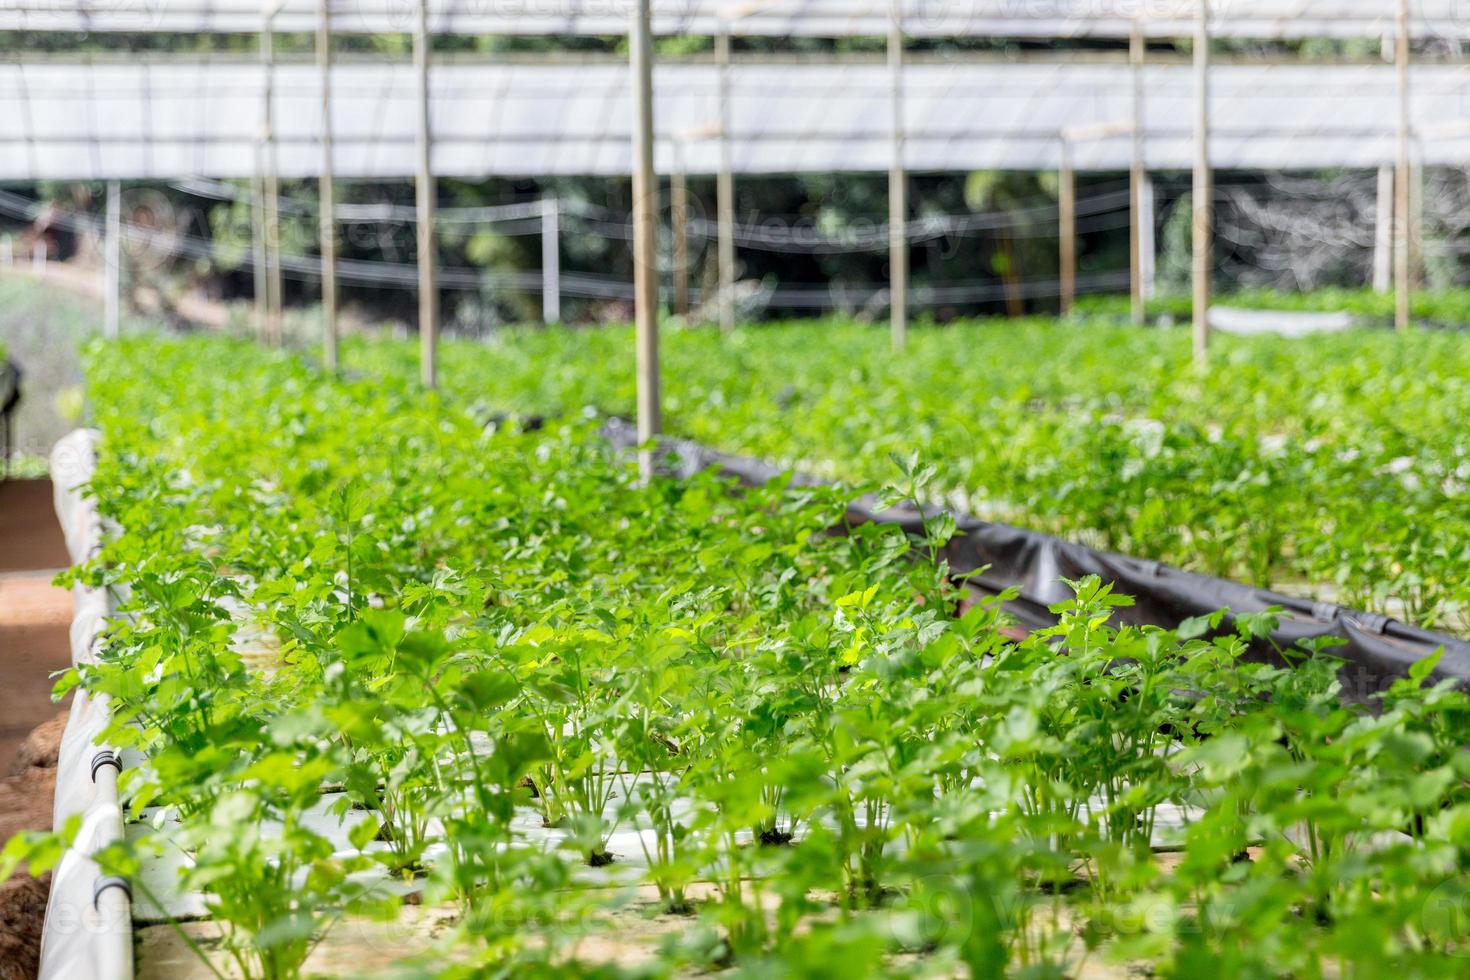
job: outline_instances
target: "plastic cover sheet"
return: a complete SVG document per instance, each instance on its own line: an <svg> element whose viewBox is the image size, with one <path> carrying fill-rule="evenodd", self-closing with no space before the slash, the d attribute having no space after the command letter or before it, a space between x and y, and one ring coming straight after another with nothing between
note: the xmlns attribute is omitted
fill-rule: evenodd
<svg viewBox="0 0 1470 980"><path fill-rule="evenodd" d="M19 61L0 66L0 116L11 121L0 141L0 180L251 176L255 172L265 70L255 63L216 59L159 63ZM904 163L912 171L1057 168L1065 140L1078 170L1124 170L1132 160L1133 74L1127 64L1021 63L963 59L906 65L903 85ZM445 62L430 72L433 171L444 176L627 175L631 159L629 71L620 63L598 59L582 64ZM1217 169L1284 169L1391 166L1396 156L1397 89L1393 65L1221 65L1212 70L1212 162ZM730 69L731 164L738 173L877 172L888 170L892 152L890 75L881 63L744 63ZM405 178L413 175L417 104L414 72L405 62L357 62L339 64L333 72L334 170L343 178ZM667 174L678 159L688 173L714 173L720 157L718 68L710 64L664 64L655 70L656 167ZM1470 66L1424 65L1412 70L1411 108L1416 163L1457 166L1470 156ZM1193 166L1193 79L1188 65L1156 65L1143 69L1146 165L1156 171ZM274 69L275 156L281 177L310 177L321 169L319 78L315 66L296 63Z"/></svg>
<svg viewBox="0 0 1470 980"><path fill-rule="evenodd" d="M1192 34L1199 0L898 0L904 31L911 36L1125 37L1136 30L1152 38ZM713 34L723 31L740 35L836 37L885 34L890 23L890 0L652 0L652 24L655 34ZM0 29L42 31L256 32L262 28L262 6L252 0L156 0L142 5L111 0L13 0L0 9ZM553 34L609 35L626 34L635 0L429 0L429 27L435 33L548 35ZM1216 0L1211 9L1211 30L1217 36L1272 38L1381 36L1395 31L1396 3L1381 0ZM332 0L332 29L346 34L412 31L417 6L405 0ZM1416 37L1462 38L1470 34L1470 11L1460 0L1410 0L1410 29ZM307 32L316 29L316 0L281 0L272 25L280 32Z"/></svg>

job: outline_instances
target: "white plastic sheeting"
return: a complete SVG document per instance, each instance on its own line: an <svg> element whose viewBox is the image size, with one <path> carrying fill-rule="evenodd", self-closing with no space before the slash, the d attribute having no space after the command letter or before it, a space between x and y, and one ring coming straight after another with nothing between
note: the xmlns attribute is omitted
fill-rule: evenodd
<svg viewBox="0 0 1470 980"><path fill-rule="evenodd" d="M899 0L904 32L916 37L1126 37L1135 30L1153 37L1190 36L1199 0ZM890 0L653 0L652 30L659 35L728 33L752 36L882 36L889 30ZM252 32L261 29L263 4L249 0L158 0L130 3L113 0L12 0L0 8L0 28L48 31ZM614 35L627 33L633 0L429 0L429 29L437 34ZM1378 36L1395 31L1396 0L1212 0L1211 23L1215 36L1278 38ZM351 33L411 32L416 0L333 0L333 31ZM1470 37L1470 7L1461 0L1411 0L1410 29L1416 37ZM317 0L280 0L273 22L277 31L307 32L316 29Z"/></svg>
<svg viewBox="0 0 1470 980"><path fill-rule="evenodd" d="M132 929L130 891L126 882L104 876L92 856L123 837L123 822L116 782L120 767L114 750L98 741L110 723L106 701L76 692L59 752L53 822L57 831L77 815L81 818L79 833L54 870L42 938L39 980L121 980L132 977ZM95 432L78 430L59 441L50 458L56 510L73 563L84 561L99 549L104 525L91 499L83 496L78 487L90 478L95 466ZM112 610L106 591L77 586L71 640L73 664L94 660L97 641Z"/></svg>
<svg viewBox="0 0 1470 980"><path fill-rule="evenodd" d="M249 176L253 169L264 75L258 65L217 60L157 64L20 62L0 66L0 117L11 121L0 144L0 179L73 179ZM1071 140L1073 165L1080 170L1127 170L1131 157L1132 77L1126 64L1023 64L963 60L915 64L904 69L905 164L910 170L1055 169L1064 134ZM431 74L434 172L447 176L628 174L630 161L628 70L620 64L598 61L582 65L446 63ZM1392 65L1222 65L1212 72L1212 159L1215 167L1278 169L1391 165L1395 157L1396 89ZM891 161L888 70L876 63L737 64L731 77L732 166L742 173L883 171ZM332 81L336 173L342 177L402 178L413 175L414 77L407 63L361 62L337 66ZM717 70L709 64L670 64L656 70L657 168L668 173L678 150L689 173L714 173L718 160ZM1457 165L1470 157L1470 68L1426 65L1413 69L1412 114L1417 162ZM1186 169L1192 164L1192 79L1187 65L1157 65L1144 69L1146 162L1151 169ZM275 112L279 174L290 177L314 176L320 165L318 80L315 67L297 63L275 69Z"/></svg>
<svg viewBox="0 0 1470 980"><path fill-rule="evenodd" d="M1346 312L1303 312L1256 310L1213 305L1208 312L1211 329L1239 335L1253 335L1270 334L1288 337L1301 337L1315 334L1341 332L1357 326L1357 318Z"/></svg>

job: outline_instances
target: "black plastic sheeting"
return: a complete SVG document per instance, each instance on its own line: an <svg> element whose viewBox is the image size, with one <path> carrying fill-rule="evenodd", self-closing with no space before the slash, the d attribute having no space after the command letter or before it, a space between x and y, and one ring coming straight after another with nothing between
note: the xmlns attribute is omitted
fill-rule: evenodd
<svg viewBox="0 0 1470 980"><path fill-rule="evenodd" d="M996 595L1015 587L1021 594L1006 607L1024 627L1035 630L1057 622L1047 607L1072 597L1066 581L1094 575L1135 600L1135 605L1117 609L1114 622L1176 629L1186 620L1227 610L1219 631L1233 633L1232 614L1251 614L1280 606L1279 624L1271 636L1253 640L1248 656L1261 662L1283 664L1282 652L1303 640L1334 636L1345 642L1329 652L1345 661L1339 675L1343 700L1367 704L1421 659L1444 650L1431 679L1454 679L1470 687L1470 642L1416 628L1392 619L1180 570L1164 564L1103 552L1040 533L956 514L957 533L943 552L952 572L980 592ZM759 487L785 471L756 460L716 452L686 439L662 438L660 442L661 467L679 477L714 468L746 485ZM852 524L871 522L899 525L912 534L922 534L923 514L910 508L878 509L871 497L850 504L846 520ZM617 449L633 449L637 444L636 427L622 419L611 419L603 427L604 434ZM796 485L816 485L825 482L799 473L792 478Z"/></svg>

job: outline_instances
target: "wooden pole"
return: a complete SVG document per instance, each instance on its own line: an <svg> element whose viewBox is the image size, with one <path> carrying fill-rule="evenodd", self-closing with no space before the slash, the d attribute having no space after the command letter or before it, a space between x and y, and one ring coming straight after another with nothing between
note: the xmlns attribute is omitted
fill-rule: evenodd
<svg viewBox="0 0 1470 980"><path fill-rule="evenodd" d="M1396 289L1395 322L1398 330L1405 331L1410 327L1410 230L1409 226L1410 194L1410 162L1409 139L1410 134L1409 51L1409 0L1399 0L1395 44L1395 58L1398 93L1398 111L1395 218L1395 283Z"/></svg>
<svg viewBox="0 0 1470 980"><path fill-rule="evenodd" d="M729 33L722 32L715 37L715 51L718 74L718 87L720 138L720 157L716 183L717 229L717 256L719 291L717 307L720 327L725 333L733 330L735 323L734 286L736 277L734 232L735 210L731 149L732 145L730 95L731 47Z"/></svg>
<svg viewBox="0 0 1470 980"><path fill-rule="evenodd" d="M1143 70L1146 54L1146 45L1142 34L1136 31L1130 37L1129 53L1132 81L1132 156L1130 170L1130 236L1129 247L1131 318L1134 324L1142 325L1147 317L1144 293L1142 249L1144 237L1142 225L1143 215L1142 199L1145 167L1144 98Z"/></svg>
<svg viewBox="0 0 1470 980"><path fill-rule="evenodd" d="M273 19L276 8L268 4L260 37L260 52L264 73L263 100L264 171L263 176L264 208L264 255L266 287L266 339L269 344L278 345L282 342L283 324L283 284L280 260L280 220L276 149L274 134L274 74Z"/></svg>
<svg viewBox="0 0 1470 980"><path fill-rule="evenodd" d="M1200 0L1194 43L1194 62L1196 95L1195 144L1195 162L1193 180L1193 347L1195 362L1202 365L1208 356L1211 254L1212 182L1209 148L1209 65L1210 58L1209 0Z"/></svg>
<svg viewBox="0 0 1470 980"><path fill-rule="evenodd" d="M887 48L891 95L892 159L889 177L889 231L891 339L893 350L899 353L905 349L907 340L907 288L908 284L907 189L904 154L905 138L902 107L903 97L903 35L899 0L892 0Z"/></svg>
<svg viewBox="0 0 1470 980"><path fill-rule="evenodd" d="M431 164L430 101L429 83L430 37L428 30L428 0L419 0L413 48L418 90L416 184L417 248L419 307L420 371L421 384L432 389L437 385L438 296L436 282L434 229L436 197Z"/></svg>
<svg viewBox="0 0 1470 980"><path fill-rule="evenodd" d="M1061 141L1061 165L1059 171L1058 203L1060 284L1060 312L1064 316L1071 312L1075 302L1077 250L1076 235L1076 194L1075 173L1072 166L1069 140L1064 137Z"/></svg>
<svg viewBox="0 0 1470 980"><path fill-rule="evenodd" d="M676 165L671 175L670 188L671 197L670 218L673 246L673 305L675 313L682 317L687 317L689 313L689 271L687 179L681 156L676 153Z"/></svg>
<svg viewBox="0 0 1470 980"><path fill-rule="evenodd" d="M1378 167L1375 203L1375 229L1373 271L1373 289L1381 293L1389 293L1393 288L1393 280L1395 245L1394 224L1396 185L1396 172L1393 164ZM1383 34L1381 41L1381 56L1386 63L1393 64L1396 60L1396 32Z"/></svg>
<svg viewBox="0 0 1470 980"><path fill-rule="evenodd" d="M547 196L542 202L542 232L541 236L542 258L542 320L546 325L559 323L561 319L560 300L559 199Z"/></svg>
<svg viewBox="0 0 1470 980"><path fill-rule="evenodd" d="M107 182L106 197L106 221L104 249L105 283L105 304L104 335L111 340L120 335L121 287L121 214L120 183L116 179Z"/></svg>
<svg viewBox="0 0 1470 980"><path fill-rule="evenodd" d="M661 408L658 321L658 283L656 229L659 190L654 169L654 138L651 19L650 0L638 0L630 27L630 45L634 117L633 138L634 257L637 392L637 421L640 471L646 479L652 475L654 455L650 445L661 432Z"/></svg>
<svg viewBox="0 0 1470 980"><path fill-rule="evenodd" d="M316 44L321 90L321 136L322 170L319 182L319 231L321 262L321 288L323 363L326 371L335 372L338 367L337 289L336 274L336 228L334 208L334 171L331 83L331 25L330 0L319 0Z"/></svg>

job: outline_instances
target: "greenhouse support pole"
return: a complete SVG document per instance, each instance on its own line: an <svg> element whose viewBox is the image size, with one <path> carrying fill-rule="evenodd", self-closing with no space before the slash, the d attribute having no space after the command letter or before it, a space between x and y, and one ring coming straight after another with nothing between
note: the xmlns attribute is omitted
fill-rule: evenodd
<svg viewBox="0 0 1470 980"><path fill-rule="evenodd" d="M673 307L675 313L682 317L687 317L689 313L689 287L688 208L687 179L682 160L676 151L676 164L670 179L670 220L672 237Z"/></svg>
<svg viewBox="0 0 1470 980"><path fill-rule="evenodd" d="M729 34L723 31L714 38L718 77L719 125L720 130L719 165L716 184L717 215L718 314L721 331L728 332L734 329L735 323L734 286L736 276L734 230L735 213L733 176L731 158L731 142L730 74L731 47Z"/></svg>
<svg viewBox="0 0 1470 980"><path fill-rule="evenodd" d="M121 216L120 183L116 180L109 180L106 189L106 219L104 248L105 302L104 335L110 339L118 338L120 331L121 288Z"/></svg>
<svg viewBox="0 0 1470 980"><path fill-rule="evenodd" d="M1377 172L1377 178L1373 275L1373 288L1376 293L1388 293L1392 287L1393 249L1393 228L1395 172L1393 167L1380 167Z"/></svg>
<svg viewBox="0 0 1470 980"><path fill-rule="evenodd" d="M656 226L658 207L658 186L654 168L654 126L650 0L638 0L630 27L630 47L634 102L633 149L634 251L637 396L637 423L640 471L646 479L652 475L654 455L650 444L661 432L660 372L658 326L658 284Z"/></svg>
<svg viewBox="0 0 1470 980"><path fill-rule="evenodd" d="M1380 165L1377 170L1377 181L1375 199L1375 226L1373 272L1373 291L1387 294L1393 287L1394 249L1394 225L1396 182L1396 171L1394 165ZM1381 54L1384 61L1390 64L1396 63L1396 32L1384 34L1381 40Z"/></svg>
<svg viewBox="0 0 1470 980"><path fill-rule="evenodd" d="M1209 0L1200 0L1194 43L1195 105L1195 156L1193 182L1193 350L1196 363L1203 365L1208 355L1209 336L1212 194L1209 147L1209 65L1210 59Z"/></svg>
<svg viewBox="0 0 1470 980"><path fill-rule="evenodd" d="M1061 162L1058 177L1059 264L1060 278L1059 288L1060 312L1064 316L1070 313L1075 303L1077 262L1076 223L1076 188L1075 173L1072 167L1070 142L1064 136L1060 143Z"/></svg>
<svg viewBox="0 0 1470 980"><path fill-rule="evenodd" d="M277 7L267 0L260 38L260 53L264 76L262 109L263 129L264 254L266 289L266 340L274 346L282 342L283 324L282 298L283 282L280 255L280 221L276 150L274 130L274 75L273 20Z"/></svg>
<svg viewBox="0 0 1470 980"><path fill-rule="evenodd" d="M425 387L434 388L437 383L438 298L435 271L435 189L431 166L430 102L429 83L430 38L428 27L428 0L419 0L413 47L417 84L416 185L417 251L419 306L420 378Z"/></svg>
<svg viewBox="0 0 1470 980"><path fill-rule="evenodd" d="M1395 58L1398 94L1398 113L1395 210L1395 326L1400 331L1408 330L1410 323L1410 267L1409 218L1410 196L1409 190L1410 170L1409 139L1410 128L1409 109L1409 53L1408 16L1409 0L1399 0L1395 44Z"/></svg>
<svg viewBox="0 0 1470 980"><path fill-rule="evenodd" d="M1135 30L1130 37L1129 55L1132 83L1132 147L1129 190L1130 198L1130 236L1129 245L1131 318L1134 324L1141 325L1145 320L1145 307L1142 254L1143 234L1143 185L1145 178L1144 129L1143 107L1144 103L1143 70L1146 53L1145 41L1141 33Z"/></svg>
<svg viewBox="0 0 1470 980"><path fill-rule="evenodd" d="M889 229L890 301L892 346L895 352L904 351L907 339L907 288L908 284L907 225L907 185L905 169L905 137L902 107L903 95L903 35L899 0L893 0L891 7L887 51L891 93L892 160L889 178Z"/></svg>
<svg viewBox="0 0 1470 980"><path fill-rule="evenodd" d="M542 199L541 257L542 261L542 321L547 325L559 323L561 319L560 302L561 289L560 284L559 200L555 196Z"/></svg>
<svg viewBox="0 0 1470 980"><path fill-rule="evenodd" d="M332 99L331 92L331 25L330 0L319 0L316 44L321 94L321 137L322 171L319 180L319 227L321 270L321 298L323 365L328 372L336 372L338 365L337 287L336 276L336 228L334 207Z"/></svg>

